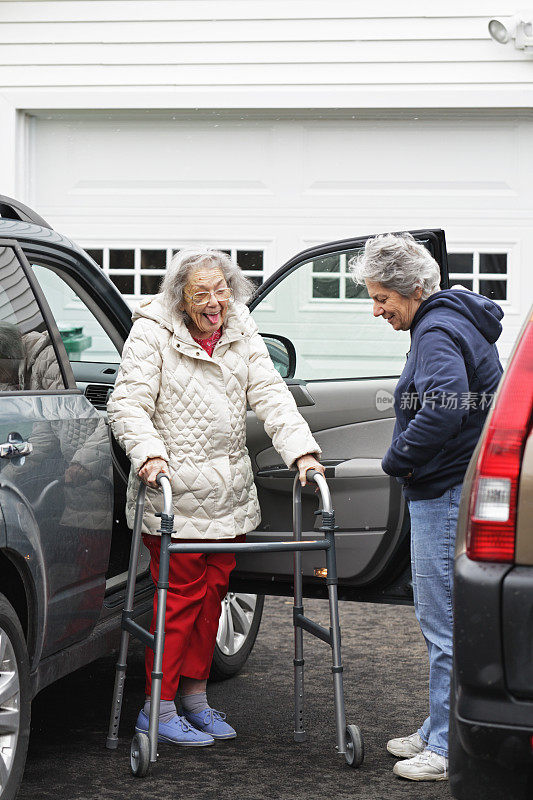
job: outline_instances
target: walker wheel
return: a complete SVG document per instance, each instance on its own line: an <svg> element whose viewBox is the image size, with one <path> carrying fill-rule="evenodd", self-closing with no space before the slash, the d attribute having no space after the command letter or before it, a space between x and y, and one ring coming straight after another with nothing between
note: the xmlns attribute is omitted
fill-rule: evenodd
<svg viewBox="0 0 533 800"><path fill-rule="evenodd" d="M364 759L364 743L362 734L360 728L356 725L347 725L346 732L346 738L347 750L345 756L347 764L354 768L360 767Z"/></svg>
<svg viewBox="0 0 533 800"><path fill-rule="evenodd" d="M130 764L132 773L137 777L142 778L146 776L150 767L150 749L149 738L147 733L135 733L131 743L130 754Z"/></svg>

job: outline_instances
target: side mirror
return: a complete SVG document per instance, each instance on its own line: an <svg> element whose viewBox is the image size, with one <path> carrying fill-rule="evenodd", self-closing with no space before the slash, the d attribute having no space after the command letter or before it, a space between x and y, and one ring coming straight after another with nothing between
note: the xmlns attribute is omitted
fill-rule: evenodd
<svg viewBox="0 0 533 800"><path fill-rule="evenodd" d="M296 369L296 351L292 342L285 337L275 334L260 333L264 341L270 356L276 369L284 379L289 379L294 377Z"/></svg>

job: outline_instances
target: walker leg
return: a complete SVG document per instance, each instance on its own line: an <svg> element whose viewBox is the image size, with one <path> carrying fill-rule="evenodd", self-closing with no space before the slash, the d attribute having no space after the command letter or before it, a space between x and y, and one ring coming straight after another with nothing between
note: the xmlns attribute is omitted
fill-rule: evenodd
<svg viewBox="0 0 533 800"><path fill-rule="evenodd" d="M330 625L332 637L332 666L337 743L338 754L346 754L346 721L343 682L343 668L341 660L341 642L338 603L336 563L334 533L325 534L330 540L330 546L327 552L328 590L330 617Z"/></svg>
<svg viewBox="0 0 533 800"><path fill-rule="evenodd" d="M343 667L341 662L340 643L340 630L338 612L337 585L329 585L328 589L332 635L332 666L334 697L335 716L337 740L337 749L340 754L346 754L346 721L343 682Z"/></svg>
<svg viewBox="0 0 533 800"><path fill-rule="evenodd" d="M295 654L294 661L294 741L301 742L306 741L306 735L303 724L304 708L304 669L303 646L303 629L294 623ZM298 613L303 614L301 551L295 551L294 556L294 614ZM295 541L300 541L302 520L301 507L301 486L297 475L295 479L293 498L293 529Z"/></svg>
<svg viewBox="0 0 533 800"><path fill-rule="evenodd" d="M150 762L155 763L157 759L157 752L159 717L159 710L161 694L162 670L162 663L165 633L165 619L168 585L170 553L168 549L171 539L170 535L163 533L161 537L161 544L158 582L157 586L158 596L156 624L154 635L154 656L153 669L151 675L151 697L149 723L150 757Z"/></svg>
<svg viewBox="0 0 533 800"><path fill-rule="evenodd" d="M295 704L294 741L299 742L306 741L306 734L303 723L304 707L304 670L303 647L303 630L299 627L295 626L295 647L294 670L294 678L295 684L294 688L295 696Z"/></svg>
<svg viewBox="0 0 533 800"><path fill-rule="evenodd" d="M117 749L118 745L118 733L120 721L123 696L126 673L128 644L129 644L129 633L126 631L122 631L119 651L119 655L116 666L115 680L111 711L111 715L108 735L106 741L106 747L109 749Z"/></svg>
<svg viewBox="0 0 533 800"><path fill-rule="evenodd" d="M118 657L116 668L115 681L108 734L105 746L109 749L118 749L118 734L127 664L127 655L130 635L128 631L122 630ZM136 507L131 546L125 597L124 611L131 612L133 608L137 568L141 539L141 533L146 491L146 486L141 484L139 491Z"/></svg>

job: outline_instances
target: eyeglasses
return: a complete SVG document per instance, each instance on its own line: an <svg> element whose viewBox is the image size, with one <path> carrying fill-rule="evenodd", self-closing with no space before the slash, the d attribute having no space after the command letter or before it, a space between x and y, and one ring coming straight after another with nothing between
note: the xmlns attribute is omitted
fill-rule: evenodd
<svg viewBox="0 0 533 800"><path fill-rule="evenodd" d="M205 291L196 292L191 295L185 293L185 295L192 304L196 306L201 306L207 304L209 301L212 294L218 302L227 301L231 297L232 291L230 287L224 287L211 292Z"/></svg>

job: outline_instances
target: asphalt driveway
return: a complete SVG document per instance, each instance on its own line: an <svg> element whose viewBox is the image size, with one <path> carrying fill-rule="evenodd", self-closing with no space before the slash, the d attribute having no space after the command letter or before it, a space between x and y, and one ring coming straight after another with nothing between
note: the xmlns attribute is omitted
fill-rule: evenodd
<svg viewBox="0 0 533 800"><path fill-rule="evenodd" d="M383 747L388 737L414 732L427 710L427 652L411 608L348 603L340 603L347 714L347 722L360 724L365 738L366 757L360 770L351 770L335 752L334 727L329 647L305 634L307 724L308 742L296 745L292 739L292 608L287 598L267 598L259 638L243 672L232 680L210 686L209 696L213 706L227 711L229 721L238 729L238 739L194 750L161 745L159 761L145 780L135 779L129 771L129 744L136 716L143 698L143 656L140 644L132 644L122 718L120 747L113 752L104 749L114 674L114 658L103 659L44 690L34 701L31 739L27 767L18 800L95 800L99 798L126 798L130 800L215 800L260 800L264 798L310 800L357 798L361 800L393 800L412 797L418 800L450 800L448 782L414 784L400 780L391 773L395 761ZM306 614L329 627L326 601L306 601Z"/></svg>

